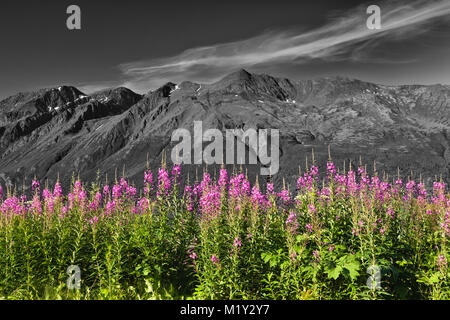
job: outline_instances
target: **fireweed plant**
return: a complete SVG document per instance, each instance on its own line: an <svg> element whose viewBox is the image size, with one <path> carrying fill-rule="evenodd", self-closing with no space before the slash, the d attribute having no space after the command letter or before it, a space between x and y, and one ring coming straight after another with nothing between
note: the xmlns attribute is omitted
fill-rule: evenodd
<svg viewBox="0 0 450 320"><path fill-rule="evenodd" d="M156 172L146 171L144 177L145 186L142 195L123 177L113 185L94 183L89 188L74 178L69 194L64 195L59 182L51 189L32 181L33 198L0 189L0 297L8 299L450 299L448 238L450 234L450 196L443 182L435 182L432 190L427 190L423 183L399 180L389 184L376 175L369 176L362 166L343 174L337 172L333 163L328 161L326 178L319 181L318 167L313 166L297 179L297 190L276 190L270 182L262 189L257 181L251 184L242 172L228 172L222 168L217 180L205 171L201 180L181 188L180 167L167 168L165 164ZM67 268L72 265L80 266L81 274L81 289L71 290L67 285Z"/></svg>

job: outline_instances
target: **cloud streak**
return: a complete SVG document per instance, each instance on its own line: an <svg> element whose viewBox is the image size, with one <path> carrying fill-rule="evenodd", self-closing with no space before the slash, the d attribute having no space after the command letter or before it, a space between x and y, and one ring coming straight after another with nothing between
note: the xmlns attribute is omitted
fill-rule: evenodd
<svg viewBox="0 0 450 320"><path fill-rule="evenodd" d="M267 32L255 37L239 41L189 49L173 57L126 63L119 66L124 78L124 85L138 91L145 91L150 88L158 86L167 81L181 81L187 79L203 82L209 82L214 81L230 71L243 67L247 68L256 67L263 70L265 65L270 66L282 63L306 63L313 59L321 59L329 61L341 60L370 62L371 57L366 52L386 40L402 39L427 32L430 25L438 19L448 21L450 16L450 1L446 0L426 1L420 0L406 2L392 1L380 3L382 28L378 30L369 30L366 26L367 17L366 10L367 6L361 6L342 14L337 18L330 18L327 24L319 28L303 32L296 30ZM390 63L387 59L374 57L373 62Z"/></svg>

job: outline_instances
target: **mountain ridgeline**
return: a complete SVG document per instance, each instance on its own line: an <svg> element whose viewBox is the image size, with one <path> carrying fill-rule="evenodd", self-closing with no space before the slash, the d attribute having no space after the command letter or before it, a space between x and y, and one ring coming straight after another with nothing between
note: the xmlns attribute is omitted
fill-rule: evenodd
<svg viewBox="0 0 450 320"><path fill-rule="evenodd" d="M427 185L436 177L450 183L450 85L418 85L386 86L345 78L337 77L298 81L254 74L241 69L212 84L199 84L186 81L179 84L169 83L142 96L122 87L98 92L88 95L73 87L65 86L14 95L0 102L0 185L27 189L34 177L52 184L59 178L65 188L69 186L73 176L89 181L111 182L124 174L139 187L143 185L143 173L148 163L153 170L160 166L162 157L166 154L169 164L171 151L175 143L171 142L171 133L178 128L193 130L194 121L203 121L203 131L210 128L227 129L278 129L280 133L280 170L273 178L278 185L285 179L291 190L295 189L295 183L298 172L306 168L306 157L311 165L313 149L316 165L324 167L328 158L328 145L335 164L343 170L344 161L347 169L358 165L361 157L368 170L374 170L374 160L379 175L391 179L399 172L403 178L412 177L418 181L420 174ZM190 182L200 178L205 167L191 165L183 168L184 176L189 175ZM249 176L256 179L260 164L243 166ZM217 171L218 165L207 168L212 172Z"/></svg>

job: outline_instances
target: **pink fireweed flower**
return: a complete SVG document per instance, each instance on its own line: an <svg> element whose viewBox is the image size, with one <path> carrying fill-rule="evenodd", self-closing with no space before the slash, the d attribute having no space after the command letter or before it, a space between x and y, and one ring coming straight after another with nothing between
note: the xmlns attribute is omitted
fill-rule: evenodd
<svg viewBox="0 0 450 320"><path fill-rule="evenodd" d="M447 261L444 255L439 255L437 261L437 265L439 269L445 269L447 266Z"/></svg>
<svg viewBox="0 0 450 320"><path fill-rule="evenodd" d="M309 169L309 173L311 176L315 176L318 175L318 168L315 166L311 166L310 171Z"/></svg>
<svg viewBox="0 0 450 320"><path fill-rule="evenodd" d="M136 188L132 186L128 186L126 189L126 192L127 196L132 198L132 197L136 196L137 192L137 189Z"/></svg>
<svg viewBox="0 0 450 320"><path fill-rule="evenodd" d="M330 188L326 187L322 188L322 190L318 192L318 193L321 198L322 199L328 202L330 199L331 192Z"/></svg>
<svg viewBox="0 0 450 320"><path fill-rule="evenodd" d="M202 182L201 180L201 184L202 188L205 188L211 184L212 180L211 181L211 176L208 172L204 172Z"/></svg>
<svg viewBox="0 0 450 320"><path fill-rule="evenodd" d="M225 169L220 169L220 173L219 177L218 184L220 187L225 187L228 181L227 172L227 170Z"/></svg>
<svg viewBox="0 0 450 320"><path fill-rule="evenodd" d="M78 181L75 181L74 188L73 192L75 193L73 194L76 194L82 191L83 187L82 189L82 184L80 180L76 180Z"/></svg>
<svg viewBox="0 0 450 320"><path fill-rule="evenodd" d="M190 194L194 191L192 191L192 186L190 185L186 185L184 190L185 194Z"/></svg>
<svg viewBox="0 0 450 320"><path fill-rule="evenodd" d="M318 193L322 196L329 197L331 194L331 189L327 187L325 187Z"/></svg>
<svg viewBox="0 0 450 320"><path fill-rule="evenodd" d="M253 202L257 204L259 204L260 201L262 197L262 195L260 191L258 186L255 185L252 189L251 196Z"/></svg>
<svg viewBox="0 0 450 320"><path fill-rule="evenodd" d="M333 176L337 173L336 172L335 166L333 162L327 162L327 175L329 176Z"/></svg>
<svg viewBox="0 0 450 320"><path fill-rule="evenodd" d="M45 188L42 194L44 199L46 199L52 197L52 195L50 191L46 188L46 190Z"/></svg>
<svg viewBox="0 0 450 320"><path fill-rule="evenodd" d="M236 236L234 240L233 247L234 247L238 249L240 249L242 245L240 239L237 237Z"/></svg>
<svg viewBox="0 0 450 320"><path fill-rule="evenodd" d="M105 208L105 212L104 210L106 216L112 216L110 215L118 209L118 202L117 204L116 200L112 200L114 201L108 201Z"/></svg>
<svg viewBox="0 0 450 320"><path fill-rule="evenodd" d="M192 190L193 194L193 195L197 196L201 194L202 192L202 190L201 185L200 185L196 183L194 183L194 186Z"/></svg>
<svg viewBox="0 0 450 320"><path fill-rule="evenodd" d="M89 220L89 223L92 225L96 225L99 219L97 216L95 216Z"/></svg>
<svg viewBox="0 0 450 320"><path fill-rule="evenodd" d="M282 201L286 204L288 204L290 201L291 200L289 190L285 189L281 191L278 195L281 201Z"/></svg>
<svg viewBox="0 0 450 320"><path fill-rule="evenodd" d="M121 188L126 189L127 189L128 185L128 183L125 178L122 177L120 181L120 184Z"/></svg>
<svg viewBox="0 0 450 320"><path fill-rule="evenodd" d="M138 202L138 213L140 212L142 214L147 212L150 208L150 203L148 199L144 197L145 198L141 198Z"/></svg>
<svg viewBox="0 0 450 320"><path fill-rule="evenodd" d="M81 181L77 180L74 185L73 193L69 195L69 199L72 203L77 202L82 208L83 209L86 207L87 203L87 195L85 191L83 189Z"/></svg>
<svg viewBox="0 0 450 320"><path fill-rule="evenodd" d="M172 167L172 173L171 171L172 177L172 182L175 186L178 182L178 180L180 176L181 172L181 168L179 164L176 165Z"/></svg>
<svg viewBox="0 0 450 320"><path fill-rule="evenodd" d="M214 265L219 264L219 262L218 258L214 255L211 256L211 260L213 264Z"/></svg>
<svg viewBox="0 0 450 320"><path fill-rule="evenodd" d="M242 245L242 244L239 238L237 236L234 240L233 245L233 249L231 254L229 255L231 256L236 255L234 256L239 257L239 250L241 249Z"/></svg>
<svg viewBox="0 0 450 320"><path fill-rule="evenodd" d="M364 173L365 174L361 175L360 185L360 189L363 190L365 190L370 183L370 181L367 175Z"/></svg>
<svg viewBox="0 0 450 320"><path fill-rule="evenodd" d="M345 175L341 174L336 174L335 178L335 182L339 185L341 186L345 186L346 185L347 177Z"/></svg>
<svg viewBox="0 0 450 320"><path fill-rule="evenodd" d="M434 182L433 185L433 190L434 194L441 194L445 192L445 183L438 182Z"/></svg>
<svg viewBox="0 0 450 320"><path fill-rule="evenodd" d="M375 190L379 189L380 184L380 180L378 176L373 176L371 179L371 183L370 188L371 190Z"/></svg>
<svg viewBox="0 0 450 320"><path fill-rule="evenodd" d="M299 177L297 180L297 189L299 190L303 187L304 183L304 179L303 177Z"/></svg>
<svg viewBox="0 0 450 320"><path fill-rule="evenodd" d="M103 194L106 196L108 196L110 192L110 189L108 185L105 185L103 189Z"/></svg>
<svg viewBox="0 0 450 320"><path fill-rule="evenodd" d="M160 168L158 172L158 190L157 195L160 196L163 194L164 194L168 195L171 188L171 182L169 178L169 175L166 169L162 168Z"/></svg>
<svg viewBox="0 0 450 320"><path fill-rule="evenodd" d="M235 199L237 199L241 197L242 193L241 185L244 179L244 175L243 174L239 174L239 175L231 177L229 184L229 194L230 198ZM242 189L246 190L247 186L247 185ZM248 187L249 189L249 184Z"/></svg>
<svg viewBox="0 0 450 320"><path fill-rule="evenodd" d="M241 189L241 195L248 195L250 192L250 182L246 179L245 178L242 182Z"/></svg>
<svg viewBox="0 0 450 320"><path fill-rule="evenodd" d="M35 195L33 198L33 201L30 208L33 211L37 214L41 214L42 212L42 207L41 200L40 202L39 196Z"/></svg>
<svg viewBox="0 0 450 320"><path fill-rule="evenodd" d="M358 185L356 181L356 177L354 171L349 171L347 175L347 187L349 191L352 196L356 195L358 191Z"/></svg>
<svg viewBox="0 0 450 320"><path fill-rule="evenodd" d="M62 189L62 188L59 182L56 182L55 186L54 187L53 196L56 198L61 198L63 196Z"/></svg>
<svg viewBox="0 0 450 320"><path fill-rule="evenodd" d="M101 193L97 192L94 197L93 201L89 204L89 208L91 211L95 211L100 209L100 206L102 197Z"/></svg>
<svg viewBox="0 0 450 320"><path fill-rule="evenodd" d="M413 196L411 195L415 192L414 191L416 185L415 181L411 180L412 181L407 182L406 186L406 190L409 196Z"/></svg>
<svg viewBox="0 0 450 320"><path fill-rule="evenodd" d="M285 223L286 225L286 227L289 233L293 233L292 234L296 232L299 226L297 219L297 217L294 211L290 211L289 215Z"/></svg>
<svg viewBox="0 0 450 320"><path fill-rule="evenodd" d="M112 189L112 195L113 199L117 199L116 200L120 199L122 195L121 190L121 186L119 185L114 185Z"/></svg>
<svg viewBox="0 0 450 320"><path fill-rule="evenodd" d="M392 218L396 217L395 216L395 213L393 209L390 207L389 206L386 212L386 214Z"/></svg>
<svg viewBox="0 0 450 320"><path fill-rule="evenodd" d="M267 194L268 194L272 195L274 192L274 187L273 183L268 183L266 187L267 189Z"/></svg>
<svg viewBox="0 0 450 320"><path fill-rule="evenodd" d="M312 175L305 173L303 177L299 177L297 181L297 189L299 190L306 189L311 191L313 188L313 182Z"/></svg>
<svg viewBox="0 0 450 320"><path fill-rule="evenodd" d="M144 193L147 195L149 195L152 190L153 192L153 176L151 170L144 172L144 184L145 182Z"/></svg>
<svg viewBox="0 0 450 320"><path fill-rule="evenodd" d="M192 212L194 210L194 206L192 186L188 185L186 185L185 188L185 193L187 209Z"/></svg>
<svg viewBox="0 0 450 320"><path fill-rule="evenodd" d="M86 208L88 201L88 199L87 195L85 191L81 191L81 192L77 194L76 200L77 200L81 208L84 209Z"/></svg>
<svg viewBox="0 0 450 320"><path fill-rule="evenodd" d="M314 204L309 204L308 207L308 212L313 215L317 213L317 210Z"/></svg>
<svg viewBox="0 0 450 320"><path fill-rule="evenodd" d="M45 210L47 214L53 214L54 212L54 207L55 199L51 194L50 196L45 198Z"/></svg>
<svg viewBox="0 0 450 320"><path fill-rule="evenodd" d="M445 221L441 223L441 227L442 227L445 233L450 234L450 207L445 213L444 220Z"/></svg>
<svg viewBox="0 0 450 320"><path fill-rule="evenodd" d="M26 208L23 203L26 201L20 200L15 196L13 196L6 199L5 200L1 205L0 209L0 213L8 215L21 215L25 213L26 212Z"/></svg>
<svg viewBox="0 0 450 320"><path fill-rule="evenodd" d="M423 183L419 183L417 186L418 191L418 195L421 197L426 198L427 196L427 191L424 184Z"/></svg>
<svg viewBox="0 0 450 320"><path fill-rule="evenodd" d="M290 257L291 261L295 261L297 256L297 254L294 250L290 255Z"/></svg>
<svg viewBox="0 0 450 320"><path fill-rule="evenodd" d="M32 191L35 192L39 192L40 188L40 186L39 181L33 180L32 181Z"/></svg>
<svg viewBox="0 0 450 320"><path fill-rule="evenodd" d="M367 175L366 174L366 171L364 167L358 167L358 175L363 176Z"/></svg>
<svg viewBox="0 0 450 320"><path fill-rule="evenodd" d="M313 228L314 227L310 224L306 224L305 227L306 228L308 232L312 232Z"/></svg>
<svg viewBox="0 0 450 320"><path fill-rule="evenodd" d="M74 185L73 193L69 193L68 197L69 203L69 208L71 208L72 209L74 205L79 205L82 210L86 208L88 201L87 195L82 186L81 181L76 181Z"/></svg>
<svg viewBox="0 0 450 320"><path fill-rule="evenodd" d="M320 260L320 254L318 250L314 250L313 253L313 254L315 261L319 262Z"/></svg>
<svg viewBox="0 0 450 320"><path fill-rule="evenodd" d="M194 252L192 252L189 256L192 260L196 260L198 257L196 253Z"/></svg>
<svg viewBox="0 0 450 320"><path fill-rule="evenodd" d="M152 185L153 183L153 175L151 171L149 170L145 172L144 173L144 182L145 184L149 184Z"/></svg>
<svg viewBox="0 0 450 320"><path fill-rule="evenodd" d="M384 191L388 191L390 187L390 184L386 182L381 182L380 185L380 190Z"/></svg>
<svg viewBox="0 0 450 320"><path fill-rule="evenodd" d="M434 182L433 187L433 196L432 200L435 204L439 206L445 204L446 200L445 189L445 183L438 182Z"/></svg>
<svg viewBox="0 0 450 320"><path fill-rule="evenodd" d="M208 220L216 217L219 215L221 207L221 194L217 187L212 187L204 191L199 200L199 203L202 215L203 218Z"/></svg>
<svg viewBox="0 0 450 320"><path fill-rule="evenodd" d="M174 167L173 165L172 171L172 175L175 176L179 176L181 172L181 168L180 165L175 165Z"/></svg>
<svg viewBox="0 0 450 320"><path fill-rule="evenodd" d="M252 189L251 196L251 201L254 208L261 208L265 209L269 207L270 205L265 195L263 195L260 191L259 187L255 185Z"/></svg>

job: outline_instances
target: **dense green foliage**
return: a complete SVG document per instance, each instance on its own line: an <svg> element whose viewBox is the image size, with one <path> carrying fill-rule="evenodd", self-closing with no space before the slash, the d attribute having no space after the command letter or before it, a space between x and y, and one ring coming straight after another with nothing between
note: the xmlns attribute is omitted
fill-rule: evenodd
<svg viewBox="0 0 450 320"><path fill-rule="evenodd" d="M213 181L207 172L201 181L180 191L178 178L180 167L174 167L171 174L164 168L160 169L155 184L151 172L146 172L145 181L147 186L140 198L123 177L112 189L94 184L88 188L75 180L70 194L64 196L58 183L52 193L47 188L41 192L38 181L33 181L34 197L32 201L8 191L0 205L0 297L7 299L448 299L450 295L447 240L449 235L450 197L442 183L435 183L433 193L428 195L422 183L396 181L390 184L376 177L369 178L363 168L343 174L336 173L332 164L328 162L327 179L319 184L317 168L313 167L298 180L298 189L294 194L285 189L277 194L270 183L262 193L257 182L251 187L244 174L233 174L229 179L225 170L221 170L219 180ZM81 290L67 288L67 267L77 265L81 270Z"/></svg>

